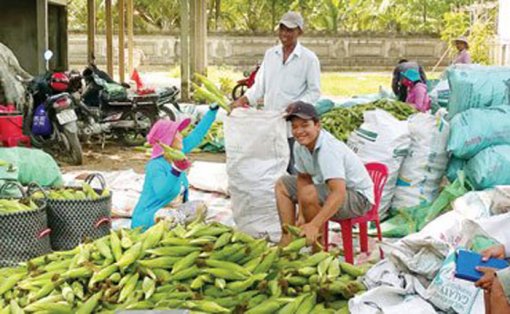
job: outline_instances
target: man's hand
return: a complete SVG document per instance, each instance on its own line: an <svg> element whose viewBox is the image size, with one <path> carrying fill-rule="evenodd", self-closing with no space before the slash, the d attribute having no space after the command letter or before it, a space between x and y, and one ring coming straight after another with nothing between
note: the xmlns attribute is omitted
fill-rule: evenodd
<svg viewBox="0 0 510 314"><path fill-rule="evenodd" d="M308 223L301 226L302 229L301 236L306 236L308 245L312 245L316 242L320 235L320 229L311 223Z"/></svg>
<svg viewBox="0 0 510 314"><path fill-rule="evenodd" d="M296 226L299 227L300 227L306 224L306 222L304 217L300 212L298 215L298 218L296 222Z"/></svg>
<svg viewBox="0 0 510 314"><path fill-rule="evenodd" d="M241 97L232 103L231 104L232 109L234 109L240 107L249 107L249 101L247 97L245 96L243 96Z"/></svg>
<svg viewBox="0 0 510 314"><path fill-rule="evenodd" d="M494 281L496 278L496 271L494 268L484 267L477 267L476 269L484 274L481 279L476 282L474 286L481 288L485 290L490 290Z"/></svg>
<svg viewBox="0 0 510 314"><path fill-rule="evenodd" d="M483 261L487 261L489 258L493 258L504 259L505 257L505 247L502 245L495 245L481 252L482 258Z"/></svg>

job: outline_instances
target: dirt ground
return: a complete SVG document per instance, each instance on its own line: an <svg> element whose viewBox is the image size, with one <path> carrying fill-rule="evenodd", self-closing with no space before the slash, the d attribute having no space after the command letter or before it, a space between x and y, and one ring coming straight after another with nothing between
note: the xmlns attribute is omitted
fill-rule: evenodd
<svg viewBox="0 0 510 314"><path fill-rule="evenodd" d="M111 142L106 144L104 148L99 145L91 145L83 144L83 165L79 166L73 166L62 164L61 168L63 172L67 172L79 170L111 171L132 169L138 173L143 173L145 165L149 158L145 153L136 151L131 147L126 147L115 143ZM190 154L191 160L195 160L217 162L225 162L225 154L197 153Z"/></svg>

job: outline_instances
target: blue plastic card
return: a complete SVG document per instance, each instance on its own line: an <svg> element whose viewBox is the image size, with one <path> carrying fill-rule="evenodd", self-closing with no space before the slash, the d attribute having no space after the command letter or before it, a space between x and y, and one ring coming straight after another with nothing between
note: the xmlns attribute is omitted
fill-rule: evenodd
<svg viewBox="0 0 510 314"><path fill-rule="evenodd" d="M478 254L478 253L466 250L459 250L457 253L456 264L456 268L455 277L466 280L474 282L478 281L482 276L484 274L476 270L476 267L488 267L498 269L498 270L509 267L509 263L505 260L492 258L487 261L482 261L482 255Z"/></svg>

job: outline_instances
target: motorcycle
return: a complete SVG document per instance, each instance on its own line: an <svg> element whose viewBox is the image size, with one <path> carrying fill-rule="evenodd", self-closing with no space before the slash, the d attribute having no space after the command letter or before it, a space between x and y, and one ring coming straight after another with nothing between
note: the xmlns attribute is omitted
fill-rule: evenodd
<svg viewBox="0 0 510 314"><path fill-rule="evenodd" d="M29 81L23 81L26 88L26 98L31 105L25 107L24 111L24 133L30 136L32 145L54 155L61 155L62 159L70 164L77 165L81 165L83 161L82 148L78 136L77 116L75 110L76 105L74 99L68 91L68 79L66 74L62 72L50 72L49 67L49 61L52 57L53 53L49 50L44 53L44 58L46 61L46 73L35 77Z"/></svg>
<svg viewBox="0 0 510 314"><path fill-rule="evenodd" d="M238 80L236 85L233 89L232 94L232 100L236 100L242 97L247 90L255 83L255 78L260 66L258 63L252 72L248 71L243 72L243 74L245 78L241 80Z"/></svg>
<svg viewBox="0 0 510 314"><path fill-rule="evenodd" d="M81 97L78 107L78 122L81 138L87 141L94 137L99 137L104 147L105 139L117 138L126 145L131 146L143 145L145 138L151 127L158 119L162 118L164 109L168 118L175 117L170 109L163 106L163 101L175 101L178 91L172 90L163 98L156 94L146 95L137 95L128 91L129 85L116 83L107 73L97 68L92 62L82 73L86 85Z"/></svg>

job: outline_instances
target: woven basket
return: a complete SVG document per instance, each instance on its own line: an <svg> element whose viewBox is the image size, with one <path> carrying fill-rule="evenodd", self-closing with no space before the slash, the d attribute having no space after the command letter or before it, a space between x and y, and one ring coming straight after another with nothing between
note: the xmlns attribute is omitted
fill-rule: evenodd
<svg viewBox="0 0 510 314"><path fill-rule="evenodd" d="M19 263L51 252L50 237L50 229L48 228L46 210L46 200L40 199L35 201L39 208L36 210L22 211L6 214L0 214L0 267L13 266ZM22 198L26 198L27 196L20 184L12 181L4 184L0 188L0 196L7 190L17 186L21 192Z"/></svg>
<svg viewBox="0 0 510 314"><path fill-rule="evenodd" d="M111 226L111 202L112 194L93 200L91 199L77 200L66 200L48 199L47 203L48 223L51 229L51 245L52 249L57 251L64 250L70 250L86 240L93 240L109 234ZM101 184L101 189L94 189L100 195L106 187L104 178L99 174L91 174L84 181L90 184L95 179L99 180ZM72 189L79 190L83 189L72 187Z"/></svg>

